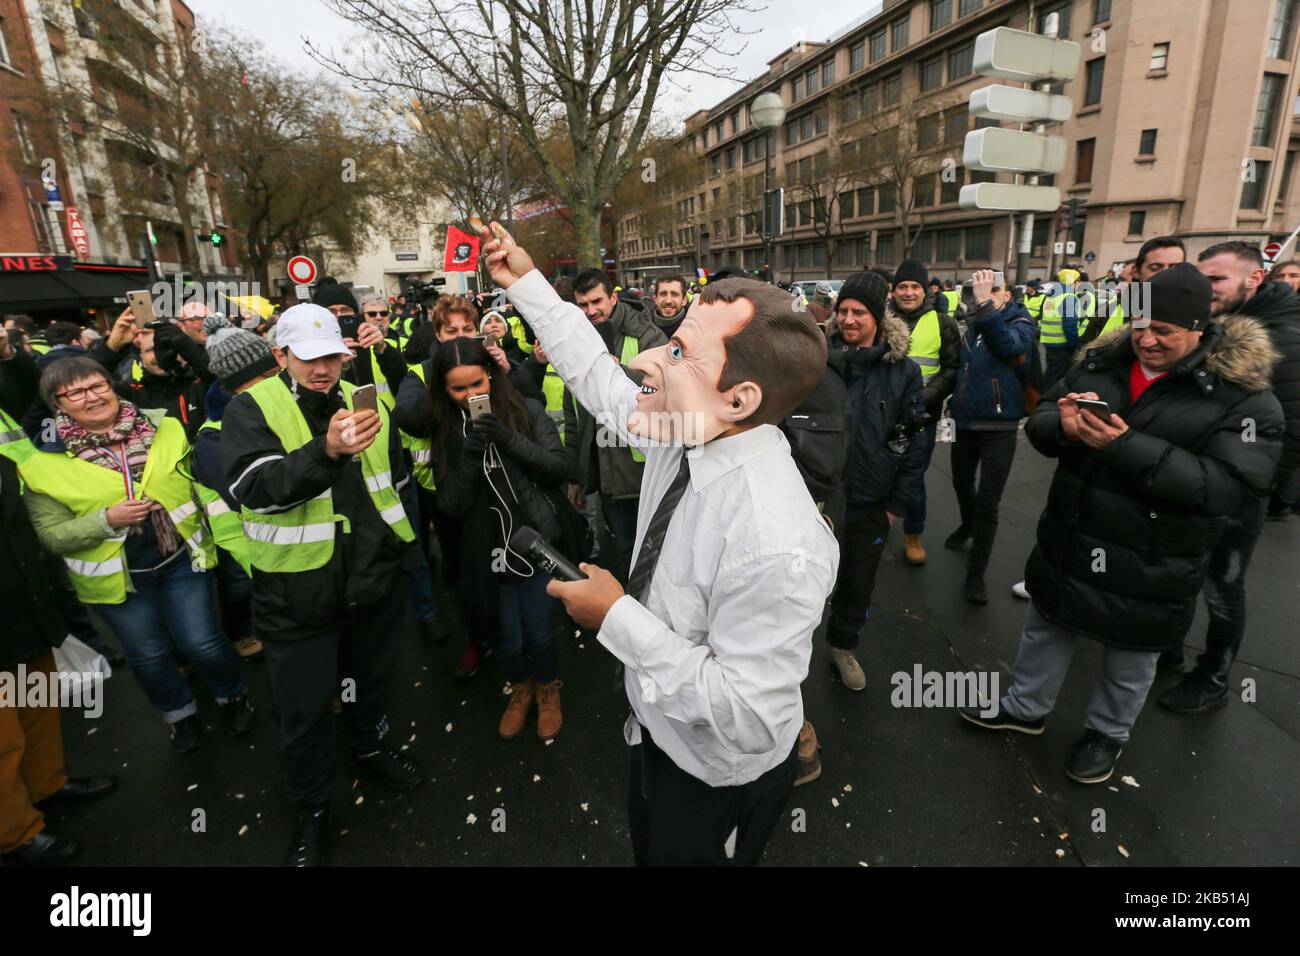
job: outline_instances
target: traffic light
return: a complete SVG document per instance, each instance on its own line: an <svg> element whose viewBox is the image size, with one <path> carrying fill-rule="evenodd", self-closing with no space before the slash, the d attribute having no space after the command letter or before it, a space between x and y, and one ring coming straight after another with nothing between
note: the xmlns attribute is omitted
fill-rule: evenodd
<svg viewBox="0 0 1300 956"><path fill-rule="evenodd" d="M209 240L214 248L220 246L224 242L224 238L221 234L214 230L209 237Z"/></svg>

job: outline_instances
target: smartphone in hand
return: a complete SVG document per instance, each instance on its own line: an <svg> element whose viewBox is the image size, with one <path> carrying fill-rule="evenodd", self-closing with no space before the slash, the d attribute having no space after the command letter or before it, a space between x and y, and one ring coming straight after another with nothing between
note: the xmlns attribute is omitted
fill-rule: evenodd
<svg viewBox="0 0 1300 956"><path fill-rule="evenodd" d="M337 320L339 325L341 335L344 340L351 339L355 341L358 337L361 323L361 318L354 314L339 316Z"/></svg>
<svg viewBox="0 0 1300 956"><path fill-rule="evenodd" d="M491 413L490 397L487 393L470 397L467 401L467 403L471 420L476 420L486 414Z"/></svg>
<svg viewBox="0 0 1300 956"><path fill-rule="evenodd" d="M153 298L148 290L128 291L127 296L135 325L139 328L144 328L156 319L153 307Z"/></svg>
<svg viewBox="0 0 1300 956"><path fill-rule="evenodd" d="M1103 421L1108 422L1112 411L1106 401L1079 398L1074 401L1080 409L1086 409Z"/></svg>
<svg viewBox="0 0 1300 956"><path fill-rule="evenodd" d="M354 411L366 410L377 411L378 407L377 391L375 384L365 384L354 389L352 393L352 407Z"/></svg>

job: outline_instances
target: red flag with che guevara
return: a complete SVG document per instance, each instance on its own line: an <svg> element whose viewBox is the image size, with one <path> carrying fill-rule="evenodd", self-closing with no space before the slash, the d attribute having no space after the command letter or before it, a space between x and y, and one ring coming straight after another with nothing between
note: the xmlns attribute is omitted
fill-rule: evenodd
<svg viewBox="0 0 1300 956"><path fill-rule="evenodd" d="M475 272L478 268L480 241L478 236L465 232L453 226L448 226L445 256L444 272Z"/></svg>

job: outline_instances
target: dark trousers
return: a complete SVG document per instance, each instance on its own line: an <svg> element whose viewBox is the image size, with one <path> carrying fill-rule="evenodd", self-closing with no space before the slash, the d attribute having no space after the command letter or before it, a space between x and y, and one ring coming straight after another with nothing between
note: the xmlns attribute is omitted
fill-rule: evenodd
<svg viewBox="0 0 1300 956"><path fill-rule="evenodd" d="M500 606L498 657L505 677L512 683L523 683L531 674L539 683L548 684L557 679L558 663L558 650L555 639L554 610L559 602L545 592L551 577L538 570L529 578L503 576L499 582Z"/></svg>
<svg viewBox="0 0 1300 956"><path fill-rule="evenodd" d="M632 558L635 542L639 498L614 499L602 494L601 498L605 519L615 545L616 555L605 567L622 582L626 582L630 574Z"/></svg>
<svg viewBox="0 0 1300 956"><path fill-rule="evenodd" d="M879 564L888 538L889 524L885 508L879 506L868 510L849 509L842 536L839 571L831 605L831 618L827 638L832 647L849 650L857 648L860 633L869 615L869 607Z"/></svg>
<svg viewBox="0 0 1300 956"><path fill-rule="evenodd" d="M333 629L306 637L282 634L262 634L276 708L289 798L299 805L314 805L326 802L335 770L334 699L341 695L343 725L352 753L361 756L379 749L388 708L390 686L407 607L404 582L400 580L384 599L372 605L352 609ZM346 679L356 684L342 685Z"/></svg>
<svg viewBox="0 0 1300 956"><path fill-rule="evenodd" d="M234 643L253 635L251 605L252 583L242 566L227 552L221 548L214 576L221 626L228 639Z"/></svg>
<svg viewBox="0 0 1300 956"><path fill-rule="evenodd" d="M905 512L903 526L904 534L913 535L922 535L925 529L927 514L927 500L925 484L925 476L923 472L916 496ZM928 470L936 445L937 429L938 421L931 421L923 430L913 437L913 441L924 442L926 447L925 470Z"/></svg>
<svg viewBox="0 0 1300 956"><path fill-rule="evenodd" d="M1044 395L1053 386L1064 378L1071 365L1075 349L1071 347L1045 347L1046 361L1043 390Z"/></svg>
<svg viewBox="0 0 1300 956"><path fill-rule="evenodd" d="M641 728L642 745L632 747L629 804L630 827L636 866L756 866L776 825L781 818L795 779L797 745L785 761L750 783L732 787L712 787L680 769L653 741L645 728ZM726 848L735 833L731 856Z"/></svg>
<svg viewBox="0 0 1300 956"><path fill-rule="evenodd" d="M1197 670L1218 684L1226 684L1230 667L1237 655L1245 632L1247 612L1245 584L1248 567L1261 531L1258 511L1259 505L1256 501L1246 514L1232 520L1227 526L1211 552L1209 568L1203 591L1209 619L1206 635L1206 650L1198 656Z"/></svg>
<svg viewBox="0 0 1300 956"><path fill-rule="evenodd" d="M981 573L987 568L998 526L1000 501L1011 470L1017 446L1017 430L987 431L957 430L951 453L952 480L960 511L962 528L971 534L972 544L968 559L968 571ZM978 468L979 484L976 490L976 472Z"/></svg>

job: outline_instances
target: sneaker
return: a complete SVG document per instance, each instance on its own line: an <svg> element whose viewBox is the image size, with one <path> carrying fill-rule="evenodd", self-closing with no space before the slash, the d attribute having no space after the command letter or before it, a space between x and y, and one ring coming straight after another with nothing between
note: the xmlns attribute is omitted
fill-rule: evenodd
<svg viewBox="0 0 1300 956"><path fill-rule="evenodd" d="M921 535L904 535L904 555L907 562L912 565L917 566L925 565L927 558L927 553L923 545Z"/></svg>
<svg viewBox="0 0 1300 956"><path fill-rule="evenodd" d="M326 804L313 807L301 807L297 813L294 832L284 858L284 867L316 867L325 865L326 856L329 840L330 807Z"/></svg>
<svg viewBox="0 0 1300 956"><path fill-rule="evenodd" d="M471 637L467 642L453 675L454 679L458 681L466 681L477 675L481 662L481 658L477 644Z"/></svg>
<svg viewBox="0 0 1300 956"><path fill-rule="evenodd" d="M1172 673L1184 673L1185 667L1183 648L1181 646L1175 649L1161 652L1158 661L1158 669Z"/></svg>
<svg viewBox="0 0 1300 956"><path fill-rule="evenodd" d="M1186 715L1194 715L1208 712L1227 704L1228 700L1227 686L1207 678L1198 670L1194 670L1178 684L1164 692L1158 699L1158 703L1163 707L1173 712Z"/></svg>
<svg viewBox="0 0 1300 956"><path fill-rule="evenodd" d="M239 737L251 731L255 722L255 712L251 702L250 696L247 690L219 705L226 724L228 733L233 737Z"/></svg>
<svg viewBox="0 0 1300 956"><path fill-rule="evenodd" d="M1020 581L1013 585L1011 589L1013 596L1025 600L1030 600L1030 594L1027 589L1024 581Z"/></svg>
<svg viewBox="0 0 1300 956"><path fill-rule="evenodd" d="M260 661L264 655L264 648L262 642L255 637L250 636L235 641L235 648L237 653L244 662L253 663Z"/></svg>
<svg viewBox="0 0 1300 956"><path fill-rule="evenodd" d="M202 747L203 737L201 726L197 715L190 715L170 725L171 738L173 746L182 753L191 753Z"/></svg>
<svg viewBox="0 0 1300 956"><path fill-rule="evenodd" d="M444 644L452 637L452 630L442 618L438 617L430 621L421 622L421 631L426 640L435 644Z"/></svg>
<svg viewBox="0 0 1300 956"><path fill-rule="evenodd" d="M944 547L949 550L959 551L963 549L972 535L971 531L964 525L957 528L944 542Z"/></svg>
<svg viewBox="0 0 1300 956"><path fill-rule="evenodd" d="M537 685L535 695L538 707L538 718L537 729L538 737L544 741L553 739L563 726L560 692L562 681L557 680L550 683Z"/></svg>
<svg viewBox="0 0 1300 956"><path fill-rule="evenodd" d="M1093 784L1105 782L1112 776L1113 770L1123 746L1120 742L1088 727L1082 738L1075 744L1067 768L1067 776L1078 783Z"/></svg>
<svg viewBox="0 0 1300 956"><path fill-rule="evenodd" d="M964 584L963 593L966 600L971 603L980 605L987 604L989 599L987 589L981 572L968 572Z"/></svg>
<svg viewBox="0 0 1300 956"><path fill-rule="evenodd" d="M530 678L524 682L510 684L511 692L508 704L499 724L499 735L505 739L513 739L524 729L527 716L533 702L535 689L534 681Z"/></svg>
<svg viewBox="0 0 1300 956"><path fill-rule="evenodd" d="M364 756L354 756L354 763L359 777L383 784L391 789L401 791L413 790L421 785L425 778L422 769L414 759L406 755L382 746L379 750Z"/></svg>
<svg viewBox="0 0 1300 956"><path fill-rule="evenodd" d="M865 690L866 682L865 675L851 650L830 647L831 661L846 688L855 691Z"/></svg>
<svg viewBox="0 0 1300 956"><path fill-rule="evenodd" d="M989 730L1009 730L1031 735L1041 735L1045 729L1045 717L1030 721L1021 720L1003 712L998 708L999 712L992 717L984 716L983 711L987 709L977 706L967 706L958 708L959 716L971 723Z"/></svg>
<svg viewBox="0 0 1300 956"><path fill-rule="evenodd" d="M798 739L796 759L796 776L793 786L799 786L811 782L819 778L822 773L822 769L818 752L821 748L817 740L814 728L810 721L805 720L799 734Z"/></svg>

